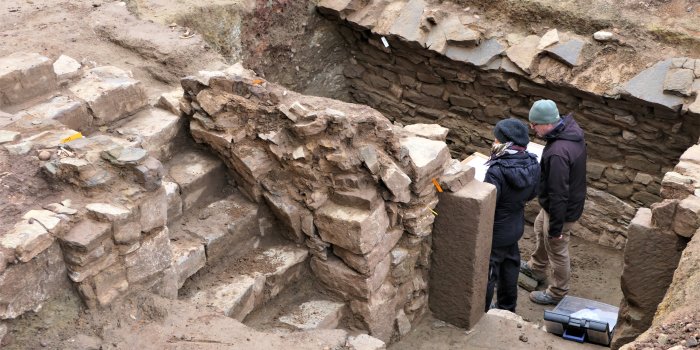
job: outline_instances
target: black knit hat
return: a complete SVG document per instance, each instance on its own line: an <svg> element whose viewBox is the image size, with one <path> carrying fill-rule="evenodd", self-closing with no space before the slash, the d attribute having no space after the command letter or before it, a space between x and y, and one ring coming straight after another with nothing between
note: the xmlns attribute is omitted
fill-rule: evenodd
<svg viewBox="0 0 700 350"><path fill-rule="evenodd" d="M528 128L524 123L514 118L510 118L508 119L502 120L497 123L493 131L496 138L502 143L511 142L522 147L526 147L529 142Z"/></svg>

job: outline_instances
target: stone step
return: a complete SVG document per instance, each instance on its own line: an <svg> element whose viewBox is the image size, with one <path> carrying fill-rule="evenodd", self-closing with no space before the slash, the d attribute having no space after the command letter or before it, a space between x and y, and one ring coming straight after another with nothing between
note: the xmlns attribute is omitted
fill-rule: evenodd
<svg viewBox="0 0 700 350"><path fill-rule="evenodd" d="M4 57L0 57L0 107L17 105L28 101L33 98L47 94L58 89L58 79L54 71L52 60L36 53L30 53L18 52Z"/></svg>
<svg viewBox="0 0 700 350"><path fill-rule="evenodd" d="M174 268L177 275L177 288L180 289L188 278L193 275L205 266L206 262L206 257L204 244L197 240L185 235L174 235L171 239L172 261L172 267Z"/></svg>
<svg viewBox="0 0 700 350"><path fill-rule="evenodd" d="M157 108L147 108L130 117L116 128L116 132L126 137L135 138L137 146L141 147L148 151L150 155L162 161L166 160L171 156L173 146L172 141L182 129L184 124L182 118L168 111Z"/></svg>
<svg viewBox="0 0 700 350"><path fill-rule="evenodd" d="M239 258L260 245L261 237L258 220L258 206L247 200L241 193L237 192L225 199L212 203L184 219L181 226L182 230L186 232L203 244L206 250L207 262L211 264L225 258L234 260Z"/></svg>
<svg viewBox="0 0 700 350"><path fill-rule="evenodd" d="M227 184L226 168L223 162L215 156L207 152L195 149L189 149L174 156L166 165L168 175L166 178L178 184L180 188L180 192L182 200L182 211L186 212L195 207L202 207L214 201L221 194L222 190Z"/></svg>
<svg viewBox="0 0 700 350"><path fill-rule="evenodd" d="M289 312L278 318L278 321L299 330L328 329L334 329L338 327L346 311L346 307L345 303L338 302L327 300L311 300L295 306L289 310Z"/></svg>
<svg viewBox="0 0 700 350"><path fill-rule="evenodd" d="M8 126L16 131L29 132L41 130L54 129L57 123L61 123L67 127L78 131L85 132L89 131L92 125L92 116L89 112L86 104L81 101L65 96L58 95L44 102L15 113L15 121Z"/></svg>
<svg viewBox="0 0 700 350"><path fill-rule="evenodd" d="M194 303L211 309L242 321L247 315L279 294L285 288L308 274L308 266L306 262L308 255L308 250L291 244L274 246L264 250L253 251L242 258L227 264L219 264L203 275L193 279L186 287L185 295L189 294L189 300Z"/></svg>

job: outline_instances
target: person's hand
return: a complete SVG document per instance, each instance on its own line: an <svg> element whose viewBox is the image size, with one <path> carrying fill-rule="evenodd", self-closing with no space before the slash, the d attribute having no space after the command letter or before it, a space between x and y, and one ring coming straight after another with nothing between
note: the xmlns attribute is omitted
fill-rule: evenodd
<svg viewBox="0 0 700 350"><path fill-rule="evenodd" d="M555 240L559 240L563 239L563 234L561 234L557 236L550 236L547 238Z"/></svg>

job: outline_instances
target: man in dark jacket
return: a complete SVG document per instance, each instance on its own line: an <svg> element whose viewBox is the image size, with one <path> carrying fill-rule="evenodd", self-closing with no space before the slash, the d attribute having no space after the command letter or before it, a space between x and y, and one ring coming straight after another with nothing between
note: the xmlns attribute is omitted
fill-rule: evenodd
<svg viewBox="0 0 700 350"><path fill-rule="evenodd" d="M496 124L494 134L496 138L491 157L487 163L489 167L485 176L485 182L493 184L497 190L497 196L486 298L486 310L490 308L494 292L494 288L497 283L497 301L494 307L515 312L517 300L517 285L520 262L520 255L518 243L523 234L525 218L524 213L525 203L536 196L540 170L536 156L526 151L529 138L527 126L518 119L505 119Z"/></svg>
<svg viewBox="0 0 700 350"><path fill-rule="evenodd" d="M587 154L583 131L570 115L560 118L556 104L550 100L539 100L533 105L529 114L529 120L538 137L544 138L547 142L542 154L540 183L538 200L542 208L534 223L534 230L537 240L537 246L529 262L520 264L522 272L541 282L545 279L547 267L551 265L553 273L550 285L545 291L535 291L530 294L530 298L533 302L545 305L556 304L568 293L571 270L568 244L570 237L570 229L582 215L586 194L586 160Z"/></svg>

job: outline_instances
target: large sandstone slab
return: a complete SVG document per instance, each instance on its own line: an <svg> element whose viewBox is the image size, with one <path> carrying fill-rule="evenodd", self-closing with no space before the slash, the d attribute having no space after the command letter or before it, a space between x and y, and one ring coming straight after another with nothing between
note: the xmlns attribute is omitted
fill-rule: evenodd
<svg viewBox="0 0 700 350"><path fill-rule="evenodd" d="M172 254L168 228L165 227L143 240L139 249L132 253L124 256L124 263L126 267L127 279L130 284L141 282L170 267L172 259Z"/></svg>
<svg viewBox="0 0 700 350"><path fill-rule="evenodd" d="M175 273L177 274L177 287L178 289L182 287L187 279L206 265L206 259L205 248L203 244L195 240L184 237L180 237L176 240L171 241L172 259L172 265L175 269Z"/></svg>
<svg viewBox="0 0 700 350"><path fill-rule="evenodd" d="M305 235L302 229L302 224L303 220L307 220L312 218L311 212L302 205L288 196L280 196L266 192L263 195L267 204L272 212L287 229L281 232L284 237L294 242L299 243L303 242Z"/></svg>
<svg viewBox="0 0 700 350"><path fill-rule="evenodd" d="M96 126L106 125L131 115L147 105L148 100L142 83L130 77L129 73L118 68L110 66L106 66L92 69L86 72L82 79L70 88L74 95L88 103L94 117L94 122Z"/></svg>
<svg viewBox="0 0 700 350"><path fill-rule="evenodd" d="M334 253L344 261L348 266L361 273L367 275L371 275L380 262L386 258L389 253L396 245L402 236L404 231L400 229L390 229L384 236L382 240L376 245L372 251L364 255L355 254L338 246L334 246Z"/></svg>
<svg viewBox="0 0 700 350"><path fill-rule="evenodd" d="M684 102L683 98L679 96L664 93L664 80L673 60L669 59L657 63L653 66L643 71L629 81L625 86L625 90L634 97L644 101L662 106L675 111L679 111Z"/></svg>
<svg viewBox="0 0 700 350"><path fill-rule="evenodd" d="M449 150L445 142L432 140L420 137L408 137L400 140L402 150L407 153L413 172L412 176L414 191L419 191L428 182L434 177L441 175L444 167L450 158Z"/></svg>
<svg viewBox="0 0 700 350"><path fill-rule="evenodd" d="M344 303L342 303L326 300L312 300L301 304L294 308L288 313L280 317L279 321L300 330L327 329L333 329L337 328L343 316L346 308Z"/></svg>
<svg viewBox="0 0 700 350"><path fill-rule="evenodd" d="M30 310L36 311L41 307L42 303L63 290L69 288L66 269L60 247L56 244L53 244L29 262L10 265L0 276L0 319L8 319L15 318Z"/></svg>
<svg viewBox="0 0 700 350"><path fill-rule="evenodd" d="M265 298L264 302L268 301L276 296L287 287L300 279L304 273L308 271L306 261L309 255L308 249L292 245L282 245L269 248L253 258L254 261L268 267L270 271L264 273L265 279L265 286L264 290Z"/></svg>
<svg viewBox="0 0 700 350"><path fill-rule="evenodd" d="M252 275L238 275L229 280L224 282L199 291L193 295L191 299L195 304L208 307L225 315L236 319L242 321L254 308L258 304L262 294L265 281L265 277L261 274L257 273Z"/></svg>
<svg viewBox="0 0 700 350"><path fill-rule="evenodd" d="M55 90L58 86L57 77L53 70L53 66L50 59L35 53L27 53L19 52L0 58L0 106L19 104L33 98Z"/></svg>
<svg viewBox="0 0 700 350"><path fill-rule="evenodd" d="M343 206L334 203L329 201L316 211L315 222L320 236L325 241L341 247L355 254L364 254L368 253L380 242L384 235L389 224L389 220L384 205L378 206L372 211Z"/></svg>
<svg viewBox="0 0 700 350"><path fill-rule="evenodd" d="M117 130L120 134L135 136L139 141L139 145L151 155L161 160L167 159L170 155L170 144L182 128L183 123L180 117L162 109L150 108L137 113L133 116L125 123L120 126Z"/></svg>
<svg viewBox="0 0 700 350"><path fill-rule="evenodd" d="M54 120L59 122L71 129L84 132L89 131L92 125L92 116L88 111L87 106L83 103L65 96L57 96L44 103L36 105L26 110L17 113L17 118L25 119L34 124L41 122L45 123L50 120Z"/></svg>
<svg viewBox="0 0 700 350"><path fill-rule="evenodd" d="M478 46L468 48L459 46L448 45L445 55L452 60L464 62L480 67L486 66L497 58L500 54L504 52L506 48L495 39L492 38L484 41Z"/></svg>
<svg viewBox="0 0 700 350"><path fill-rule="evenodd" d="M463 328L472 328L484 313L484 308L493 223L493 214L495 210L496 192L492 185L473 181L455 193L446 192L439 194L439 201L436 211L440 214L434 222L432 263L430 273L430 292L429 305L435 317Z"/></svg>
<svg viewBox="0 0 700 350"><path fill-rule="evenodd" d="M0 237L0 247L7 249L14 254L17 259L22 262L27 262L31 260L39 254L51 246L55 239L53 235L42 226L42 222L36 221L30 222L23 220L15 225L9 232Z"/></svg>
<svg viewBox="0 0 700 350"><path fill-rule="evenodd" d="M531 67L537 56L541 51L539 47L541 37L534 35L530 35L525 38L519 43L507 49L506 52L508 58L521 69L528 74L531 72Z"/></svg>
<svg viewBox="0 0 700 350"><path fill-rule="evenodd" d="M630 224L628 231L628 240L625 248L623 272L621 279L621 286L624 296L620 309L617 327L611 347L616 348L636 338L650 326L658 305L662 300L671 282L684 246L676 235L669 230L658 229L653 227L651 210L646 208L640 208Z"/></svg>
<svg viewBox="0 0 700 350"><path fill-rule="evenodd" d="M209 153L192 149L175 155L170 162L172 165L169 170L169 175L180 187L183 209L183 211L210 203L227 183L225 166L221 160Z"/></svg>
<svg viewBox="0 0 700 350"><path fill-rule="evenodd" d="M380 287L387 277L390 267L391 258L388 256L378 264L372 275L366 276L358 273L347 266L341 260L334 256L329 256L327 260L323 261L315 257L311 258L311 267L316 276L326 288L342 296L350 296L366 300L370 295Z"/></svg>
<svg viewBox="0 0 700 350"><path fill-rule="evenodd" d="M350 307L355 317L359 319L360 323L368 330L372 336L386 342L390 341L394 332L394 324L396 317L397 302L396 293L396 289L391 283L387 281L374 293L366 301L362 300L354 300L350 302Z"/></svg>

